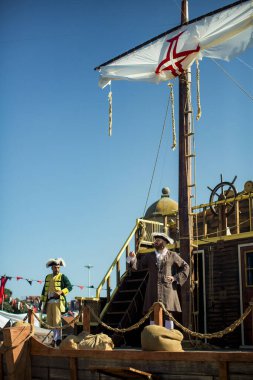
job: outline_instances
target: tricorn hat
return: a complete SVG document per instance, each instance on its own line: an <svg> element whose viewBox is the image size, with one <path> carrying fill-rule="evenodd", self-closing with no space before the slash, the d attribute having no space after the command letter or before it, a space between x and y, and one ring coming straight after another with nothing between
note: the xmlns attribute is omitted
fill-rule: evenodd
<svg viewBox="0 0 253 380"><path fill-rule="evenodd" d="M159 238L165 240L167 243L172 244L174 243L174 240L164 233L156 232L155 232L151 234L153 235L152 236L154 239Z"/></svg>
<svg viewBox="0 0 253 380"><path fill-rule="evenodd" d="M47 268L54 265L58 265L63 266L65 267L66 265L63 259L61 258L51 258L51 260L50 258L46 264L46 266Z"/></svg>

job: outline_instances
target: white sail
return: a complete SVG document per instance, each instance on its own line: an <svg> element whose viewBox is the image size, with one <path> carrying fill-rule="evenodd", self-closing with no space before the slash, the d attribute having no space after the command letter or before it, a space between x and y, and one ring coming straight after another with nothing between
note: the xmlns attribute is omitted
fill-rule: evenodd
<svg viewBox="0 0 253 380"><path fill-rule="evenodd" d="M201 59L207 57L228 60L250 47L253 41L253 1L250 0L242 2L238 2L215 13L203 17L186 25L181 26L159 36L151 42L143 44L135 49L96 68L100 73L99 85L103 88L112 80L128 80L147 81L157 83L171 79L179 75L193 63L197 59Z"/></svg>

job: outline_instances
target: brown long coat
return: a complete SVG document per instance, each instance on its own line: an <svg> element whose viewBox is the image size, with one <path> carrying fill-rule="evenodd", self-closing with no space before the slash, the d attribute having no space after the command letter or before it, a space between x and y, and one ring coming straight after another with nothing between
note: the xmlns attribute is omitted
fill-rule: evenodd
<svg viewBox="0 0 253 380"><path fill-rule="evenodd" d="M155 302L161 301L165 306L168 311L174 311L181 312L181 308L178 296L177 289L178 283L181 287L188 278L189 272L189 265L175 252L168 250L160 266L160 269L158 269L157 261L155 252L151 252L143 255L139 260L135 259L130 263L133 270L147 269L149 273L149 277L145 297L143 308L144 315L153 304ZM167 276L173 276L175 280L172 283L167 280Z"/></svg>

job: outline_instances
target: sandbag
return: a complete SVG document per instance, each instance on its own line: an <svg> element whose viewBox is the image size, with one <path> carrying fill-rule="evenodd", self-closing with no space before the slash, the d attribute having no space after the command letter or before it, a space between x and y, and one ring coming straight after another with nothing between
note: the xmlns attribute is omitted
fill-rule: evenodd
<svg viewBox="0 0 253 380"><path fill-rule="evenodd" d="M78 345L78 348L84 350L112 350L114 346L112 339L108 336L105 334L102 333L94 335L90 334L86 336L82 339Z"/></svg>
<svg viewBox="0 0 253 380"><path fill-rule="evenodd" d="M90 335L90 333L84 330L83 331L79 333L76 337L76 342L78 343L82 340L88 335Z"/></svg>
<svg viewBox="0 0 253 380"><path fill-rule="evenodd" d="M77 350L78 347L77 336L73 335L69 335L63 340L59 346L60 349L70 349Z"/></svg>
<svg viewBox="0 0 253 380"><path fill-rule="evenodd" d="M179 352L183 351L181 343L183 339L183 334L179 331L175 329L170 330L164 327L156 325L149 325L144 328L141 334L141 345L143 350L152 351L160 351Z"/></svg>

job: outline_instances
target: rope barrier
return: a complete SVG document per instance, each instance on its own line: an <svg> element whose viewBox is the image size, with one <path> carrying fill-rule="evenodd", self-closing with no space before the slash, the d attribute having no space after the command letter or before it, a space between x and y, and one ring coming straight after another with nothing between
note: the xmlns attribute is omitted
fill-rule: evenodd
<svg viewBox="0 0 253 380"><path fill-rule="evenodd" d="M167 311L164 305L160 302L155 302L151 307L145 316L138 322L131 326L127 328L113 328L109 326L100 320L100 318L96 316L91 308L87 305L88 308L93 317L104 327L111 331L118 333L123 333L131 331L138 328L148 319L150 315L154 310L155 305L158 303L166 315L183 331L191 336L196 337L203 339L221 338L225 335L234 331L244 320L249 314L252 310L252 305L248 306L248 307L240 318L235 321L229 326L224 329L224 330L212 333L199 333L191 330L185 327L176 320L171 313Z"/></svg>
<svg viewBox="0 0 253 380"><path fill-rule="evenodd" d="M113 328L102 321L87 304L86 306L92 315L96 320L99 324L107 329L116 333L125 333L131 331L140 327L149 317L154 310L155 305L159 305L163 311L182 331L191 336L203 339L221 338L225 335L233 332L244 320L248 316L252 310L252 305L249 305L242 315L235 321L231 325L220 331L212 333L199 333L191 330L185 327L175 319L171 313L167 311L164 305L160 302L155 302L151 307L147 313L136 323L132 325L127 328ZM30 323L30 331L28 335L20 342L16 345L10 346L2 346L1 350L4 354L9 350L14 349L21 344L27 342L34 333L34 326ZM47 324L32 311L33 314L38 321L45 326L50 329L57 329L62 330L66 328L71 324L75 322L80 317L80 313L69 323L64 326L51 326ZM20 334L23 332L21 330Z"/></svg>
<svg viewBox="0 0 253 380"><path fill-rule="evenodd" d="M59 330L63 330L67 328L72 324L76 322L80 317L80 311L78 314L72 321L63 326L53 326L49 325L35 314L33 310L32 313L36 319L40 322L40 324L44 326L48 329L52 330L55 329Z"/></svg>

